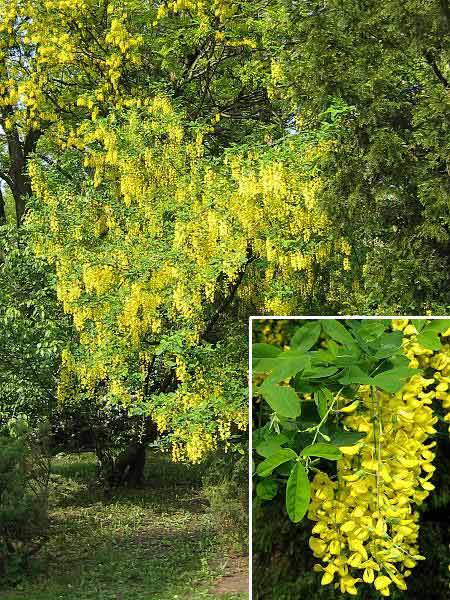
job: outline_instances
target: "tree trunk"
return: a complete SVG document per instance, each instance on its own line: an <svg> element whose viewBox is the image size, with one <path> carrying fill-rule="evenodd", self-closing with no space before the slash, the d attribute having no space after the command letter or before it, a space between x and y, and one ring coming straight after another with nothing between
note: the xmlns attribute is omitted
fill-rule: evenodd
<svg viewBox="0 0 450 600"><path fill-rule="evenodd" d="M118 487L123 486L136 487L142 484L143 480L146 457L146 444L139 442L133 442L128 447L115 461L113 470L111 483L112 487Z"/></svg>
<svg viewBox="0 0 450 600"><path fill-rule="evenodd" d="M7 133L8 149L10 162L8 174L11 181L11 189L15 203L17 225L20 226L26 211L26 200L32 193L31 181L27 172L27 163L30 155L35 151L37 143L43 132L34 130L30 131L22 142L19 136L17 129L14 129Z"/></svg>
<svg viewBox="0 0 450 600"><path fill-rule="evenodd" d="M3 193L1 187L0 188L0 226L6 224L7 220L6 217L5 206L5 202Z"/></svg>
<svg viewBox="0 0 450 600"><path fill-rule="evenodd" d="M97 447L96 452L99 463L99 475L106 491L110 491L114 488L118 488L123 486L130 487L137 487L142 484L144 477L144 473L146 458L146 443L134 441L129 443L128 447L115 459L110 451Z"/></svg>

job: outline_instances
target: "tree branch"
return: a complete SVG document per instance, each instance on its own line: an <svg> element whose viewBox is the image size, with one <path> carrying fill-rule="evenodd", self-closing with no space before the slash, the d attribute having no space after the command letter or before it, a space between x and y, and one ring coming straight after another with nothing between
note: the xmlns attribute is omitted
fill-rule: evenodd
<svg viewBox="0 0 450 600"><path fill-rule="evenodd" d="M13 187L13 182L12 180L6 172L0 171L0 178L4 180L12 190Z"/></svg>
<svg viewBox="0 0 450 600"><path fill-rule="evenodd" d="M236 279L229 287L229 292L227 296L219 306L209 323L200 335L200 339L205 339L222 315L233 301L238 289L242 282L246 273L248 266L258 258L253 253L251 245L249 245L247 249L247 259L238 272L238 275Z"/></svg>
<svg viewBox="0 0 450 600"><path fill-rule="evenodd" d="M37 156L47 164L52 167L53 167L60 173L65 177L71 181L71 182L76 183L75 179L73 178L71 174L61 167L57 162L52 160L44 155L38 153Z"/></svg>
<svg viewBox="0 0 450 600"><path fill-rule="evenodd" d="M432 69L438 79L446 88L450 87L448 81L442 73L439 68L433 56L430 51L425 51L424 56L426 61Z"/></svg>

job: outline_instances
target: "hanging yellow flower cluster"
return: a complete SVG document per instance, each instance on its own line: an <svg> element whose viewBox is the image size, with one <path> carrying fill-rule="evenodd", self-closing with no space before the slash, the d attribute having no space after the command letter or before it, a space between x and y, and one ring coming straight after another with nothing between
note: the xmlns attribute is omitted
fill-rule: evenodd
<svg viewBox="0 0 450 600"><path fill-rule="evenodd" d="M425 376L414 375L396 395L378 391L361 385L359 403L354 403L355 412L345 417L344 423L351 430L362 432L366 435L357 445L341 448L344 457L338 464L336 481L324 473L317 473L312 483L312 499L308 516L316 522L310 544L315 556L322 561L314 569L323 572L322 584L334 583L344 593L357 595L357 583L364 582L374 585L381 595L389 597L391 584L402 590L406 589L405 579L419 560L423 559L418 550L418 515L414 507L421 504L434 487L430 480L435 469L432 463L435 456L432 449L436 443L428 440L436 431L434 426L437 421L431 406L434 399L442 400L445 408L449 406L448 384L450 380L450 349L444 338L449 332L444 332L441 349L437 351L429 350L417 344L417 329L406 320L393 320L393 328L404 332L404 352L410 360L410 366L426 369Z"/></svg>
<svg viewBox="0 0 450 600"><path fill-rule="evenodd" d="M404 344L404 350L406 355L411 361L411 366L429 370L432 374L433 380L431 387L432 391L434 397L442 402L442 405L446 412L444 419L448 422L450 428L450 329L442 333L440 350L435 351L425 348L418 343L417 338L417 330L413 323L408 322L408 320L398 320L393 322L396 329L403 331L405 341Z"/></svg>
<svg viewBox="0 0 450 600"><path fill-rule="evenodd" d="M103 14L103 8L95 0L82 0L75 2L67 0L0 0L0 107L6 107L9 116L7 126L17 125L26 130L39 128L53 123L53 140L59 139L61 146L69 144L77 138L80 128L65 122L61 115L75 115L85 108L89 118L96 119L106 108L124 106L134 102L131 96L119 82L122 75L139 65L141 58L139 50L143 40L142 35L134 31L129 31L129 22L122 2L113 1L108 3L107 14ZM25 61L20 59L23 53L30 57ZM18 52L18 39L24 47Z"/></svg>
<svg viewBox="0 0 450 600"><path fill-rule="evenodd" d="M72 314L87 352L85 361L72 362L83 384L93 387L91 373L107 370L110 394L127 405L136 397L136 381L127 384L129 369L138 367L146 343L154 345L172 322L181 330L188 348L198 343L212 313L217 298L226 295L248 261L259 259L261 266L244 278L237 293L244 301L247 297L263 311L286 313L296 309L306 294L312 294L317 270L334 262L338 265L348 254L348 243L341 238L333 240L329 233L327 220L314 200L321 187L319 175L312 168L329 147L325 141L304 147L293 139L267 157L264 152L245 155L230 154L223 165L213 164L206 158L203 135L187 136L176 113L165 96L146 101L143 110L129 113L122 127L115 126L116 115L93 124L84 134L84 164L94 171L94 185L78 198L69 185L52 187L39 161L34 161L30 169L34 190L44 210L31 213L27 224L37 230L35 250L56 265L58 295L68 313ZM177 366L178 389L159 407L157 403L149 408L162 430L173 430L175 439L189 441L185 449L190 460L197 460L204 449L214 447L216 438L226 441L232 423L246 427L246 402L244 393L237 404L226 399L214 377L200 386L201 370L196 369L187 381ZM205 410L213 404L214 430L195 431L178 416ZM183 363L183 350L175 351L175 358ZM39 234L43 227L51 232L44 237Z"/></svg>

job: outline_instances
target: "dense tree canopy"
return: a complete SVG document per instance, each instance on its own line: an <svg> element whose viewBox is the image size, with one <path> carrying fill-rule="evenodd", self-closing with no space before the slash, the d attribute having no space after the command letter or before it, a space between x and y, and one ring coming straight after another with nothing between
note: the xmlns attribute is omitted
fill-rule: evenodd
<svg viewBox="0 0 450 600"><path fill-rule="evenodd" d="M348 0L343 2L285 2L285 11L279 13L284 27L274 27L281 50L274 63L279 81L278 96L286 101L291 110L299 112L307 126L317 126L320 115L334 96L352 108L332 153L327 156L322 202L337 229L351 241L355 257L354 265L362 275L362 294L356 293L346 308L351 311L355 304L368 311L419 311L433 306L445 311L448 288L447 282L449 230L448 214L449 188L448 148L450 144L448 125L450 113L449 96L449 7L446 1L377 2Z"/></svg>
<svg viewBox="0 0 450 600"><path fill-rule="evenodd" d="M136 2L132 0L85 0L75 3L59 0L3 0L0 21L0 175L13 196L19 225L28 211L21 235L31 240L33 252L50 263L56 278L56 294L75 325L62 352L55 393L65 399L81 388L82 397L126 405L136 414L149 414L162 432L172 432L175 454L197 460L219 440L226 441L246 424L245 375L245 319L251 313L444 311L446 307L448 256L448 7L446 2L374 2L214 1Z"/></svg>

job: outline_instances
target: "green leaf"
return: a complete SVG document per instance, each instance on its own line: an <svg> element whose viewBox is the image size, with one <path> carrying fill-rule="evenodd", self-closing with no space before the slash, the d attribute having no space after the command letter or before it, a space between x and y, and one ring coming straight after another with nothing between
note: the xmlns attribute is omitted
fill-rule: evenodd
<svg viewBox="0 0 450 600"><path fill-rule="evenodd" d="M302 376L301 374L301 379L315 379L326 378L331 376L335 374L339 369L335 367L327 367L323 368L317 367L319 368L313 368L303 371Z"/></svg>
<svg viewBox="0 0 450 600"><path fill-rule="evenodd" d="M313 393L317 389L317 385L315 381L308 382L302 380L301 374L298 374L295 378L291 384L298 393L305 394Z"/></svg>
<svg viewBox="0 0 450 600"><path fill-rule="evenodd" d="M373 342L381 336L385 330L385 323L380 320L364 320L357 329L359 336L361 336L365 342L369 343Z"/></svg>
<svg viewBox="0 0 450 600"><path fill-rule="evenodd" d="M308 509L310 498L310 483L305 469L302 463L297 462L291 472L287 483L286 494L286 506L289 517L294 523L301 521Z"/></svg>
<svg viewBox="0 0 450 600"><path fill-rule="evenodd" d="M338 448L332 444L324 443L317 443L306 447L300 452L301 456L315 456L325 458L331 460L338 460L342 458L342 454Z"/></svg>
<svg viewBox="0 0 450 600"><path fill-rule="evenodd" d="M387 358L400 351L402 345L403 337L402 333L397 331L392 333L386 333L377 340L378 344L373 346L376 351L374 358L379 359Z"/></svg>
<svg viewBox="0 0 450 600"><path fill-rule="evenodd" d="M263 343L256 343L252 345L252 354L253 358L274 358L279 355L282 351L282 349L278 347L271 344Z"/></svg>
<svg viewBox="0 0 450 600"><path fill-rule="evenodd" d="M364 438L366 434L361 432L345 431L336 431L331 437L331 441L334 445L339 447L342 446L350 446L354 445L359 442L363 438Z"/></svg>
<svg viewBox="0 0 450 600"><path fill-rule="evenodd" d="M321 350L312 351L308 353L311 360L311 364L315 366L319 364L327 364L334 363L336 355L329 350L319 349Z"/></svg>
<svg viewBox="0 0 450 600"><path fill-rule="evenodd" d="M261 481L256 485L256 492L257 496L263 500L272 500L276 495L278 490L278 486L277 482L271 479L265 479Z"/></svg>
<svg viewBox="0 0 450 600"><path fill-rule="evenodd" d="M346 346L355 344L355 340L350 333L342 323L336 320L332 319L324 319L321 321L323 332L333 339L342 344Z"/></svg>
<svg viewBox="0 0 450 600"><path fill-rule="evenodd" d="M426 319L413 319L412 318L411 323L416 329L419 332L425 327L426 323Z"/></svg>
<svg viewBox="0 0 450 600"><path fill-rule="evenodd" d="M441 342L438 334L446 331L450 326L450 319L436 319L429 322L420 332L417 337L417 342L421 345L428 349L433 350L439 350L441 347Z"/></svg>
<svg viewBox="0 0 450 600"><path fill-rule="evenodd" d="M293 388L289 386L281 386L264 383L260 388L260 392L273 411L277 413L278 415L290 418L297 418L301 413L301 409L300 400Z"/></svg>
<svg viewBox="0 0 450 600"><path fill-rule="evenodd" d="M279 359L275 358L263 358L259 359L254 359L252 363L252 368L253 374L259 374L268 373L272 370L277 367L279 363Z"/></svg>
<svg viewBox="0 0 450 600"><path fill-rule="evenodd" d="M274 469L280 465L290 460L297 460L297 454L292 450L288 448L282 448L279 452L269 457L259 464L257 468L257 473L262 477L266 477L271 474Z"/></svg>
<svg viewBox="0 0 450 600"><path fill-rule="evenodd" d="M258 454L266 458L271 456L276 453L281 449L281 445L287 442L289 440L285 435L281 434L275 438L269 439L264 441L257 445L255 449Z"/></svg>
<svg viewBox="0 0 450 600"><path fill-rule="evenodd" d="M290 473L292 469L295 464L295 461L291 460L290 460L278 466L275 470L276 474L281 476L284 477L289 477Z"/></svg>
<svg viewBox="0 0 450 600"><path fill-rule="evenodd" d="M298 329L292 338L290 344L293 349L297 350L306 351L310 349L317 341L320 335L321 329L320 322L316 321L312 321L307 323Z"/></svg>
<svg viewBox="0 0 450 600"><path fill-rule="evenodd" d="M353 366L357 362L361 355L361 351L357 345L349 346L345 348L340 348L335 358L334 362L338 367L347 366Z"/></svg>
<svg viewBox="0 0 450 600"><path fill-rule="evenodd" d="M355 365L356 366L351 366L345 369L343 378L342 376L338 381L343 385L362 384L372 384L372 378L364 371L359 367Z"/></svg>
<svg viewBox="0 0 450 600"><path fill-rule="evenodd" d="M373 384L379 388L390 393L395 393L401 389L407 379L408 379L413 375L420 372L420 370L406 367L401 367L377 374L373 379Z"/></svg>
<svg viewBox="0 0 450 600"><path fill-rule="evenodd" d="M446 330L450 328L450 319L433 319L427 324L425 329L439 333L445 332Z"/></svg>
<svg viewBox="0 0 450 600"><path fill-rule="evenodd" d="M432 331L425 329L417 336L417 342L425 348L432 350L439 350L441 346L441 342L438 334Z"/></svg>
<svg viewBox="0 0 450 600"><path fill-rule="evenodd" d="M314 399L320 418L324 417L328 408L328 403L331 397L332 399L332 394L327 388L322 388L314 392Z"/></svg>
<svg viewBox="0 0 450 600"><path fill-rule="evenodd" d="M390 365L394 368L404 367L408 367L410 360L403 354L399 354L394 356L390 357L389 361Z"/></svg>
<svg viewBox="0 0 450 600"><path fill-rule="evenodd" d="M275 359L278 363L272 367L266 380L265 383L278 383L285 380L290 379L310 365L310 358L306 355L297 355L293 353L286 353L287 357Z"/></svg>

